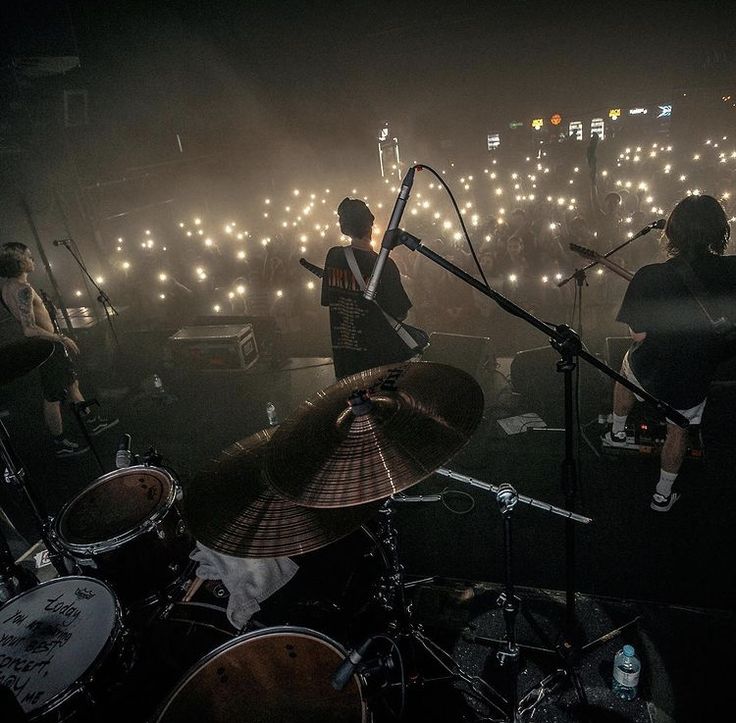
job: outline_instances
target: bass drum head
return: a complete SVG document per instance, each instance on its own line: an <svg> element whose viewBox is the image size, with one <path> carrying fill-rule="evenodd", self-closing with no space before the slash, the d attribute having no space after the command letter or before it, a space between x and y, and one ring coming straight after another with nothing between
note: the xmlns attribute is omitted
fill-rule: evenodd
<svg viewBox="0 0 736 723"><path fill-rule="evenodd" d="M335 691L329 680L346 654L335 642L315 631L304 628L282 627L267 629L243 636L216 649L184 677L164 705L156 723L284 723L362 723L368 719L360 679L354 675L342 691Z"/></svg>
<svg viewBox="0 0 736 723"><path fill-rule="evenodd" d="M173 481L167 473L160 469L140 466L121 469L103 476L94 482L69 502L60 513L58 520L58 533L62 541L71 546L83 546L113 540L135 532L144 522L154 517L159 510L168 506L172 491Z"/></svg>
<svg viewBox="0 0 736 723"><path fill-rule="evenodd" d="M16 596L0 608L0 683L12 691L25 713L29 715L51 710L76 692L78 682L91 676L120 628L120 612L116 597L107 585L95 579L84 577L66 577L49 581Z"/></svg>

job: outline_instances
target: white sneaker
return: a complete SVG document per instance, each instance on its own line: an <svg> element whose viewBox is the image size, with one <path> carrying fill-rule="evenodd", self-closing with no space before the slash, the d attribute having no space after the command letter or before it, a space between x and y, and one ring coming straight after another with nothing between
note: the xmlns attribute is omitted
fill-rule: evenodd
<svg viewBox="0 0 736 723"><path fill-rule="evenodd" d="M650 508L655 511L660 512L665 512L669 511L678 499L680 495L673 491L668 497L656 492L655 491L650 502Z"/></svg>

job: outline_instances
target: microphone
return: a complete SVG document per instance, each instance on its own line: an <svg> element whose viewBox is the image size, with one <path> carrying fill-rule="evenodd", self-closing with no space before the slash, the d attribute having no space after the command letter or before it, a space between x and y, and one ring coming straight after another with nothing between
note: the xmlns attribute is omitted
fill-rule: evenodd
<svg viewBox="0 0 736 723"><path fill-rule="evenodd" d="M57 239L52 242L54 246L61 246L59 245L67 246L69 242L69 239Z"/></svg>
<svg viewBox="0 0 736 723"><path fill-rule="evenodd" d="M115 459L115 465L117 469L119 469L131 466L133 456L131 450L131 434L123 434L119 442Z"/></svg>
<svg viewBox="0 0 736 723"><path fill-rule="evenodd" d="M661 230L665 228L666 224L666 219L662 218L655 221L647 225L642 231L642 233L646 233L654 229L659 229Z"/></svg>
<svg viewBox="0 0 736 723"><path fill-rule="evenodd" d="M387 227L383 237L380 252L373 269L363 297L369 301L374 300L382 271L391 249L395 244L395 233L398 227L412 188L416 167L410 167L405 176Z"/></svg>
<svg viewBox="0 0 736 723"><path fill-rule="evenodd" d="M345 686L354 673L356 669L361 662L371 644L373 643L374 637L370 637L357 648L350 651L335 671L331 679L332 687L337 691L341 691Z"/></svg>

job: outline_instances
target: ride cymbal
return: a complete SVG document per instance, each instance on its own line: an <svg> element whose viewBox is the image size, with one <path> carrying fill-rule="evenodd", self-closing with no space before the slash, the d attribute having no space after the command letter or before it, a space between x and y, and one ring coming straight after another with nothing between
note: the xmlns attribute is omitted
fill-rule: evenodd
<svg viewBox="0 0 736 723"><path fill-rule="evenodd" d="M344 378L303 403L275 432L265 454L265 470L269 483L284 497L306 507L331 508L358 505L385 498L417 483L444 464L464 446L481 420L484 405L482 389L468 373L448 365L424 362L411 362L398 365L379 367Z"/></svg>
<svg viewBox="0 0 736 723"><path fill-rule="evenodd" d="M47 339L35 338L31 338L1 346L0 347L0 384L5 384L28 373L46 361L51 355L54 349L53 343Z"/></svg>
<svg viewBox="0 0 736 723"><path fill-rule="evenodd" d="M184 515L196 540L218 552L239 557L274 557L304 554L329 544L345 536L362 525L379 508L380 503L367 504L343 510L318 510L302 507L279 496L268 484L262 471L265 450L274 430L265 429L230 446L214 460L185 488L183 504Z"/></svg>

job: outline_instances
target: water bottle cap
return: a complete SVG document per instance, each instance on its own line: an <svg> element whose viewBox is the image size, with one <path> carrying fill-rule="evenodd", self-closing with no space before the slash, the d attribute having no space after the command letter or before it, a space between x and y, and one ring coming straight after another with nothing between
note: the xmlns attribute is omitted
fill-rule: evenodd
<svg viewBox="0 0 736 723"><path fill-rule="evenodd" d="M635 655L635 650L633 646L629 645L624 645L623 648L623 654L627 657L634 657Z"/></svg>

